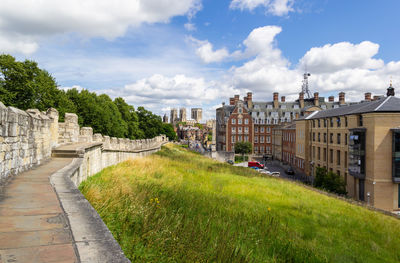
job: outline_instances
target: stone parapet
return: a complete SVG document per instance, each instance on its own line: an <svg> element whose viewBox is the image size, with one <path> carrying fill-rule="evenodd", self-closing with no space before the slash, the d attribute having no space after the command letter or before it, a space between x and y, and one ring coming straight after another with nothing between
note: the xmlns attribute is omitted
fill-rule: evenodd
<svg viewBox="0 0 400 263"><path fill-rule="evenodd" d="M102 143L102 149L118 152L134 152L138 150L151 149L160 144L169 141L164 134L152 139L138 140L134 140L104 136L98 133L93 135L93 129L90 127L79 127L77 114L71 113L65 113L65 122L58 122L59 118L59 114L57 110L53 108L48 109L46 112L42 112L37 109L29 109L25 111L12 107L7 107L0 101L0 185L10 177L41 163L45 160L50 158L52 153L52 149L59 145L75 143Z"/></svg>

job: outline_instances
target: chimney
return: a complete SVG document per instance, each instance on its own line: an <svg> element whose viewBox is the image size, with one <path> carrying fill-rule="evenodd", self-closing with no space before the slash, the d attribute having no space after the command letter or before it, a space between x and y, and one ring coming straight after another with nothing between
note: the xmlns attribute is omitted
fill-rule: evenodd
<svg viewBox="0 0 400 263"><path fill-rule="evenodd" d="M345 93L344 92L340 92L339 95L339 103L340 105L345 104Z"/></svg>
<svg viewBox="0 0 400 263"><path fill-rule="evenodd" d="M235 99L234 98L230 98L230 102L229 105L235 105Z"/></svg>
<svg viewBox="0 0 400 263"><path fill-rule="evenodd" d="M236 104L239 100L239 98L240 100L239 95L234 95L234 105L236 105Z"/></svg>
<svg viewBox="0 0 400 263"><path fill-rule="evenodd" d="M252 99L252 92L248 92L247 95L247 105L249 109L252 109L253 108Z"/></svg>
<svg viewBox="0 0 400 263"><path fill-rule="evenodd" d="M394 96L395 94L394 89L392 85L392 81L391 80L389 88L387 90L387 96L389 97L390 96Z"/></svg>
<svg viewBox="0 0 400 263"><path fill-rule="evenodd" d="M328 98L329 102L334 102L334 96L329 96Z"/></svg>
<svg viewBox="0 0 400 263"><path fill-rule="evenodd" d="M369 92L365 93L365 101L371 101L371 94L372 93Z"/></svg>
<svg viewBox="0 0 400 263"><path fill-rule="evenodd" d="M320 93L316 92L314 94L314 104L315 106L319 106L319 94Z"/></svg>
<svg viewBox="0 0 400 263"><path fill-rule="evenodd" d="M274 109L275 109L279 108L279 104L278 100L279 94L278 92L274 92L273 95L273 99Z"/></svg>
<svg viewBox="0 0 400 263"><path fill-rule="evenodd" d="M285 102L285 96L281 96L281 102Z"/></svg>
<svg viewBox="0 0 400 263"><path fill-rule="evenodd" d="M305 93L301 92L299 94L299 100L301 110L303 107L304 109L304 94Z"/></svg>
<svg viewBox="0 0 400 263"><path fill-rule="evenodd" d="M374 95L373 97L373 101L377 100L381 97L378 95Z"/></svg>

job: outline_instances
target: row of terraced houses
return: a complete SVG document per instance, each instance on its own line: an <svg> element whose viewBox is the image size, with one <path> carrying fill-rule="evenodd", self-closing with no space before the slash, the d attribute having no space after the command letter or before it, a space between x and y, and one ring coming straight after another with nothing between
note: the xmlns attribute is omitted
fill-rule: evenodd
<svg viewBox="0 0 400 263"><path fill-rule="evenodd" d="M250 141L253 146L253 156L279 160L292 166L298 172L310 176L315 176L316 167L323 167L343 177L346 184L348 195L357 200L364 201L378 208L390 211L400 210L400 99L394 96L394 89L391 83L385 96L377 96L371 97L371 93L365 93L364 101L356 102L346 102L345 93L340 92L337 101L332 95L326 100L316 92L312 98L304 98L304 93L300 93L297 100L290 102L286 101L283 95L279 101L279 93L273 93L273 101L259 102L253 101L253 95L250 91L242 100L237 95L230 99L228 106L224 104L216 110L216 143L217 151L234 151L234 144L239 141Z"/></svg>

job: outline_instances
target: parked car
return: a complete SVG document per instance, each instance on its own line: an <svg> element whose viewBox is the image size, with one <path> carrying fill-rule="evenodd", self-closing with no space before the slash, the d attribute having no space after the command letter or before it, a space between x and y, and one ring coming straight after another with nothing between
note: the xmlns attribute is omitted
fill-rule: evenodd
<svg viewBox="0 0 400 263"><path fill-rule="evenodd" d="M292 167L290 167L286 169L285 172L286 174L290 175L294 175L295 173Z"/></svg>
<svg viewBox="0 0 400 263"><path fill-rule="evenodd" d="M264 169L264 165L259 163L260 162L253 161L249 161L248 163L248 167L256 167L260 169Z"/></svg>
<svg viewBox="0 0 400 263"><path fill-rule="evenodd" d="M271 172L271 176L278 177L280 177L280 172Z"/></svg>
<svg viewBox="0 0 400 263"><path fill-rule="evenodd" d="M232 160L228 160L227 163L233 165L234 163L234 161Z"/></svg>

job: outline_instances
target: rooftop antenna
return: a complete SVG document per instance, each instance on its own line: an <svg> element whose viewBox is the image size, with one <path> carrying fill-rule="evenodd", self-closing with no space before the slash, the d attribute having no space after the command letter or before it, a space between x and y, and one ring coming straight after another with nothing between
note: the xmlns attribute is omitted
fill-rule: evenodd
<svg viewBox="0 0 400 263"><path fill-rule="evenodd" d="M309 89L308 78L308 77L312 75L311 74L307 72L307 67L304 74L303 73L302 90L303 94L305 94L306 98L312 98L311 95L311 93Z"/></svg>

